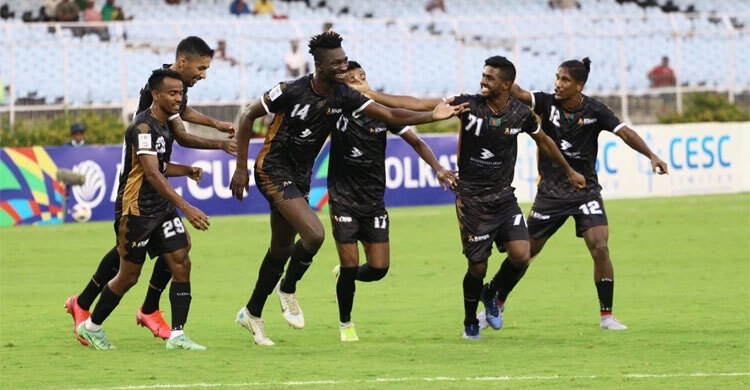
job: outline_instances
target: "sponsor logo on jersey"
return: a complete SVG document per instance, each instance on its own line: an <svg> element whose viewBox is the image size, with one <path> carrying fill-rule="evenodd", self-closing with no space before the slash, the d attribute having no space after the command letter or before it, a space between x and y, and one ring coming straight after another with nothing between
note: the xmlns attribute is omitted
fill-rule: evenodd
<svg viewBox="0 0 750 390"><path fill-rule="evenodd" d="M383 132L387 130L387 128L383 127L376 127L374 128L370 128L369 130L370 134L377 134Z"/></svg>
<svg viewBox="0 0 750 390"><path fill-rule="evenodd" d="M587 125L592 124L597 122L597 118L580 118L578 122L578 125Z"/></svg>
<svg viewBox="0 0 750 390"><path fill-rule="evenodd" d="M561 140L560 142L560 146L561 150L565 151L572 147L573 145L569 143L569 142L565 140Z"/></svg>
<svg viewBox="0 0 750 390"><path fill-rule="evenodd" d="M149 241L149 239L144 240L139 242L133 242L132 245L133 248L140 248L145 247L148 245Z"/></svg>
<svg viewBox="0 0 750 390"><path fill-rule="evenodd" d="M484 234L486 235L474 236L467 236L468 242L480 242L489 239L489 234Z"/></svg>
<svg viewBox="0 0 750 390"><path fill-rule="evenodd" d="M501 126L502 120L502 118L490 118L489 121L489 126L496 127L497 127Z"/></svg>
<svg viewBox="0 0 750 390"><path fill-rule="evenodd" d="M506 128L505 130L505 134L508 135L515 135L521 132L521 128Z"/></svg>
<svg viewBox="0 0 750 390"><path fill-rule="evenodd" d="M327 113L329 115L340 114L342 113L342 109L340 108L328 108Z"/></svg>
<svg viewBox="0 0 750 390"><path fill-rule="evenodd" d="M362 153L358 148L354 147L352 147L351 154L350 156L354 158L355 158L359 157L363 155L363 151Z"/></svg>
<svg viewBox="0 0 750 390"><path fill-rule="evenodd" d="M484 160L491 158L495 156L492 152L484 148L482 148L482 152L480 158Z"/></svg>
<svg viewBox="0 0 750 390"><path fill-rule="evenodd" d="M334 215L333 217L335 222L345 223L349 223L353 222L353 218L350 216L338 216Z"/></svg>
<svg viewBox="0 0 750 390"><path fill-rule="evenodd" d="M306 129L300 133L300 137L302 138L306 138L312 134L312 132L308 129Z"/></svg>
<svg viewBox="0 0 750 390"><path fill-rule="evenodd" d="M533 210L530 213L530 217L534 219L542 220L546 220L550 219L550 216L548 215L541 214Z"/></svg>

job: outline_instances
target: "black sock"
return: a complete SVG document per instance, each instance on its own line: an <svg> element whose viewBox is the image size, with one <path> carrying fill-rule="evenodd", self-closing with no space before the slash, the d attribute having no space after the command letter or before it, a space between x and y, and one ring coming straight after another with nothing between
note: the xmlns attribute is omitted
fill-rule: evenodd
<svg viewBox="0 0 750 390"><path fill-rule="evenodd" d="M115 277L119 269L119 265L120 257L115 246L102 258L94 275L82 292L78 296L78 305L85 310L89 310L95 299L102 291L104 287L109 281Z"/></svg>
<svg viewBox="0 0 750 390"><path fill-rule="evenodd" d="M476 317L479 299L483 283L482 279L478 279L473 277L470 272L467 271L463 280L463 290L465 314L464 325L467 325L478 322Z"/></svg>
<svg viewBox="0 0 750 390"><path fill-rule="evenodd" d="M172 281L170 288L169 295L171 305L172 313L171 317L172 321L172 330L182 330L187 320L189 310L192 297L191 296L191 287L190 282L176 282Z"/></svg>
<svg viewBox="0 0 750 390"><path fill-rule="evenodd" d="M296 283L301 280L307 270L310 266L313 260L314 253L309 252L302 244L301 240L298 240L295 245L291 255L289 264L284 277L281 282L280 290L285 293L292 293L296 292Z"/></svg>
<svg viewBox="0 0 750 390"><path fill-rule="evenodd" d="M493 278L490 283L490 292L497 290L497 296L498 300L504 302L512 290L524 275L528 267L527 265L520 268L512 263L507 257L502 263L500 268Z"/></svg>
<svg viewBox="0 0 750 390"><path fill-rule="evenodd" d="M167 263L163 256L159 256L155 262L146 296L142 306L142 312L145 314L150 314L158 310L160 306L159 302L162 294L172 276L171 272Z"/></svg>
<svg viewBox="0 0 750 390"><path fill-rule="evenodd" d="M285 260L281 262L272 258L269 250L264 258L258 273L258 277L251 297L246 306L251 315L257 317L261 317L262 311L268 296L269 296L283 274L284 264Z"/></svg>
<svg viewBox="0 0 750 390"><path fill-rule="evenodd" d="M365 282L377 281L381 279L387 274L389 267L381 268L374 268L370 267L367 263L359 266L356 276L356 280L360 281Z"/></svg>
<svg viewBox="0 0 750 390"><path fill-rule="evenodd" d="M602 315L610 315L612 312L613 301L614 287L614 281L610 279L602 279L595 283L598 295L600 306L600 311Z"/></svg>
<svg viewBox="0 0 750 390"><path fill-rule="evenodd" d="M351 321L351 313L353 305L354 295L356 290L355 279L357 275L358 267L341 267L340 272L336 286L336 291L338 303L340 322L345 323Z"/></svg>
<svg viewBox="0 0 750 390"><path fill-rule="evenodd" d="M122 296L117 295L109 289L108 285L105 285L101 293L100 299L91 315L91 319L94 324L101 325L117 306L121 300Z"/></svg>

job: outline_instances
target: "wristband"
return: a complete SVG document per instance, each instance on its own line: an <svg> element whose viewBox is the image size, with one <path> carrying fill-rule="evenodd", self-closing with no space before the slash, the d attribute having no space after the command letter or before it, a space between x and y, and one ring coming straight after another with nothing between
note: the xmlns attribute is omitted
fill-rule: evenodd
<svg viewBox="0 0 750 390"><path fill-rule="evenodd" d="M168 121L171 121L181 116L179 115L181 114L177 113L175 114L174 114L168 117Z"/></svg>

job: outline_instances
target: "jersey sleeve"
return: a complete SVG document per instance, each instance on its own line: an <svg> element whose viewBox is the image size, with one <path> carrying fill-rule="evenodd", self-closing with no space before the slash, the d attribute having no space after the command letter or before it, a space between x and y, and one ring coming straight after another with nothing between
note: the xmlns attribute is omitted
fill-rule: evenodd
<svg viewBox="0 0 750 390"><path fill-rule="evenodd" d="M395 135L400 135L412 128L410 127L412 126L394 125L389 124L386 129L391 133Z"/></svg>
<svg viewBox="0 0 750 390"><path fill-rule="evenodd" d="M157 156L156 145L156 136L155 132L152 132L148 124L144 122L142 122L130 129L128 133L129 139L137 155L141 155L144 154Z"/></svg>
<svg viewBox="0 0 750 390"><path fill-rule="evenodd" d="M530 134L536 134L541 128L541 126L533 112L529 110L528 114L522 123L522 132Z"/></svg>
<svg viewBox="0 0 750 390"><path fill-rule="evenodd" d="M265 93L261 98L261 103L267 113L276 113L284 110L291 98L292 92L286 82L281 82Z"/></svg>
<svg viewBox="0 0 750 390"><path fill-rule="evenodd" d="M598 112L598 121L601 125L602 129L616 133L619 129L625 125L614 113L608 106L602 104Z"/></svg>
<svg viewBox="0 0 750 390"><path fill-rule="evenodd" d="M552 103L553 97L552 95L545 93L541 91L532 91L531 94L532 97L531 108L537 115L542 116L546 112L547 112Z"/></svg>
<svg viewBox="0 0 750 390"><path fill-rule="evenodd" d="M344 84L341 84L342 101L343 109L348 112L352 113L353 116L358 117L362 111L370 104L374 101L370 99L361 94L359 91L355 90Z"/></svg>

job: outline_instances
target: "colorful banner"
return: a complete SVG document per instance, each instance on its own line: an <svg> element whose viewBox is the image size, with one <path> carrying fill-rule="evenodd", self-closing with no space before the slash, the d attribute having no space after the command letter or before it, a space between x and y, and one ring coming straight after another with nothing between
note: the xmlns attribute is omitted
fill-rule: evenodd
<svg viewBox="0 0 750 390"><path fill-rule="evenodd" d="M750 192L750 163L750 123L711 123L703 124L644 126L636 129L655 152L670 165L669 176L657 176L651 173L649 160L631 149L617 136L604 133L599 139L597 169L605 198L624 198L696 194ZM3 148L0 152L0 226L58 223L75 220L112 220L121 163L121 146ZM241 203L231 196L229 185L236 163L236 158L223 152L187 149L174 145L173 162L203 167L203 181L199 184L185 178L169 178L172 185L187 201L210 215L227 215L269 212L268 202L257 191L251 171L249 192ZM454 201L453 193L442 189L430 167L422 161L408 144L397 137L390 137L388 141L386 156L386 206L404 206L449 204ZM519 137L514 184L518 200L526 203L534 199L536 176L536 147L531 138L523 135ZM326 187L329 148L326 144L313 167L310 203L315 209L326 209L328 197ZM443 165L456 170L457 134L423 136ZM86 176L85 185L68 187L68 199L65 203L65 188L55 180L59 168L70 169ZM250 143L249 156L256 156L263 144L259 139ZM254 159L249 159L248 166L254 166Z"/></svg>

